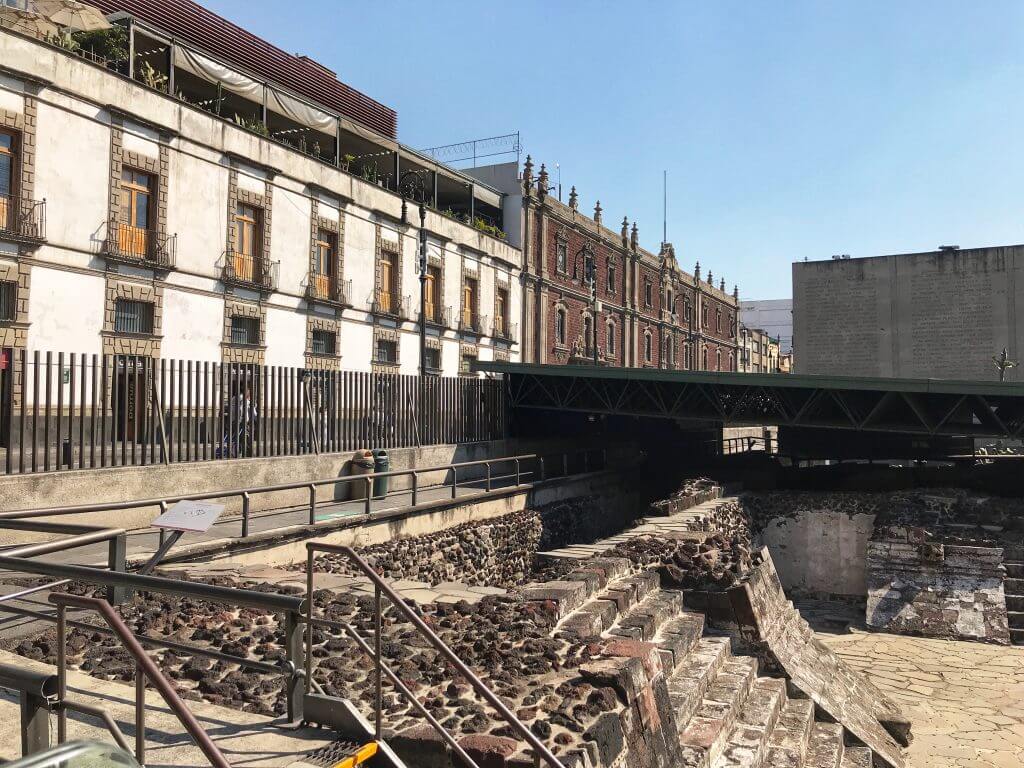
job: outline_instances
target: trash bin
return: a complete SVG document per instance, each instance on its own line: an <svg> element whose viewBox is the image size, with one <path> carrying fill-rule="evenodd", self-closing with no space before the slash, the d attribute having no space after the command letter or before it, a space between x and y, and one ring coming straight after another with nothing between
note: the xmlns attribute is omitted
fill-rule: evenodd
<svg viewBox="0 0 1024 768"><path fill-rule="evenodd" d="M367 449L356 450L351 459L351 470L350 474L353 476L362 476L368 474L373 471L374 463L373 454ZM360 481L350 482L350 497L353 499L362 499L366 498L367 492L366 482Z"/></svg>
<svg viewBox="0 0 1024 768"><path fill-rule="evenodd" d="M390 470L390 460L387 451L381 449L373 451L373 469L375 473L386 472ZM373 480L373 498L383 498L387 495L389 487L389 477L375 477Z"/></svg>

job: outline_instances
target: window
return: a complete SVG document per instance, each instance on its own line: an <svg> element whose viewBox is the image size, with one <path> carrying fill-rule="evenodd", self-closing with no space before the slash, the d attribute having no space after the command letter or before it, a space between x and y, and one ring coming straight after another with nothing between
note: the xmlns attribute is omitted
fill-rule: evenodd
<svg viewBox="0 0 1024 768"><path fill-rule="evenodd" d="M564 309L560 308L556 310L555 319L555 333L556 343L562 346L566 346L566 337L567 333L566 322L566 313Z"/></svg>
<svg viewBox="0 0 1024 768"><path fill-rule="evenodd" d="M607 267L607 292L616 292L616 273L615 266L610 262Z"/></svg>
<svg viewBox="0 0 1024 768"><path fill-rule="evenodd" d="M692 306L689 300L684 299L683 306L683 310L684 320L689 323L692 319Z"/></svg>
<svg viewBox="0 0 1024 768"><path fill-rule="evenodd" d="M425 300L425 304L424 308L425 316L428 321L439 322L440 316L439 295L441 283L441 271L439 266L428 266L426 271Z"/></svg>
<svg viewBox="0 0 1024 768"><path fill-rule="evenodd" d="M428 348L425 351L425 355L426 367L428 372L440 372L441 368L441 350L437 348Z"/></svg>
<svg viewBox="0 0 1024 768"><path fill-rule="evenodd" d="M235 315L231 317L231 331L230 336L232 344L241 345L259 345L260 323L259 318L253 317L247 317Z"/></svg>
<svg viewBox="0 0 1024 768"><path fill-rule="evenodd" d="M702 306L702 326L707 328L708 324L709 312L708 307L706 304Z"/></svg>
<svg viewBox="0 0 1024 768"><path fill-rule="evenodd" d="M478 359L475 353L462 353L460 360L460 373L465 374L472 374L471 365Z"/></svg>
<svg viewBox="0 0 1024 768"><path fill-rule="evenodd" d="M674 364L673 348L670 335L666 335L663 340L663 354L666 367L672 368Z"/></svg>
<svg viewBox="0 0 1024 768"><path fill-rule="evenodd" d="M0 321L10 322L15 320L16 314L17 283L10 281L0 282Z"/></svg>
<svg viewBox="0 0 1024 768"><path fill-rule="evenodd" d="M323 298L329 297L332 292L332 284L336 266L337 240L337 234L324 229L318 229L313 264L314 280L316 295Z"/></svg>
<svg viewBox="0 0 1024 768"><path fill-rule="evenodd" d="M644 289L645 287L645 306L652 306L652 285L649 279L645 278Z"/></svg>
<svg viewBox="0 0 1024 768"><path fill-rule="evenodd" d="M494 306L495 318L495 331L500 335L505 335L509 332L508 323L508 289L502 287L498 287L495 294L495 302Z"/></svg>
<svg viewBox="0 0 1024 768"><path fill-rule="evenodd" d="M645 352L645 362L651 363L653 358L653 339L650 332L645 332L644 348Z"/></svg>
<svg viewBox="0 0 1024 768"><path fill-rule="evenodd" d="M673 293L671 289L667 289L666 293L665 302L665 309L671 313L673 313L675 308L674 305L674 300Z"/></svg>
<svg viewBox="0 0 1024 768"><path fill-rule="evenodd" d="M121 182L121 196L122 218L118 230L118 246L121 253L136 258L144 258L148 255L149 233L151 228L153 177L146 173L129 168L123 168Z"/></svg>
<svg viewBox="0 0 1024 768"><path fill-rule="evenodd" d="M9 198L13 197L15 192L15 181L14 177L15 165L15 140L12 134L5 132L0 132L0 230L9 229L11 225L11 212L13 208Z"/></svg>
<svg viewBox="0 0 1024 768"><path fill-rule="evenodd" d="M380 285L378 293L378 307L380 311L389 313L397 310L396 284L397 278L397 254L389 250L381 250L380 276Z"/></svg>
<svg viewBox="0 0 1024 768"><path fill-rule="evenodd" d="M717 349L716 354L716 370L721 372L722 368L722 360L721 351Z"/></svg>
<svg viewBox="0 0 1024 768"><path fill-rule="evenodd" d="M378 363L393 364L397 364L398 360L398 350L397 341L384 338L378 338L376 342L375 358Z"/></svg>
<svg viewBox="0 0 1024 768"><path fill-rule="evenodd" d="M706 348L703 348L701 358L701 370L708 370L708 353Z"/></svg>
<svg viewBox="0 0 1024 768"><path fill-rule="evenodd" d="M613 357L615 354L616 345L615 338L615 325L612 323L608 323L606 329L606 351L608 356Z"/></svg>
<svg viewBox="0 0 1024 768"><path fill-rule="evenodd" d="M720 309L716 309L716 332L721 333L722 329L722 314Z"/></svg>
<svg viewBox="0 0 1024 768"><path fill-rule="evenodd" d="M463 287L463 307L462 311L463 315L462 320L464 328L476 330L477 309L477 294L478 296L477 281L475 278L466 278Z"/></svg>
<svg viewBox="0 0 1024 768"><path fill-rule="evenodd" d="M313 330L311 342L311 353L319 355L334 355L336 351L336 333L326 330Z"/></svg>
<svg viewBox="0 0 1024 768"><path fill-rule="evenodd" d="M118 333L141 334L152 334L154 322L154 306L151 302L136 301L118 298L115 303L114 331Z"/></svg>
<svg viewBox="0 0 1024 768"><path fill-rule="evenodd" d="M584 317L584 344L585 350L588 355L592 354L594 347L592 346L594 341L593 336L593 332L594 326L592 317L588 315Z"/></svg>
<svg viewBox="0 0 1024 768"><path fill-rule="evenodd" d="M559 241L556 245L556 269L558 272L565 273L567 272L567 243Z"/></svg>
<svg viewBox="0 0 1024 768"><path fill-rule="evenodd" d="M734 353L730 352L728 360L729 360L729 365L728 370L733 371L735 370L735 357Z"/></svg>
<svg viewBox="0 0 1024 768"><path fill-rule="evenodd" d="M692 366L692 350L689 344L684 342L683 347L683 368L689 370Z"/></svg>
<svg viewBox="0 0 1024 768"><path fill-rule="evenodd" d="M257 276L256 269L256 259L261 250L260 239L262 228L262 211L254 206L240 203L236 207L234 219L233 264L235 276L240 279L251 282L255 282Z"/></svg>

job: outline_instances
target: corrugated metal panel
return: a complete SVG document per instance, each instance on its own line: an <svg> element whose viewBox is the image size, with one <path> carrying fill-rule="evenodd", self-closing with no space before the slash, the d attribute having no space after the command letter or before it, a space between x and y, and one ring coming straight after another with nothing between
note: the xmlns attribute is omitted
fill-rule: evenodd
<svg viewBox="0 0 1024 768"><path fill-rule="evenodd" d="M267 79L277 82L390 138L397 137L397 115L394 110L340 82L316 62L290 54L219 16L190 0L90 0L106 14L124 11L182 41L189 42Z"/></svg>

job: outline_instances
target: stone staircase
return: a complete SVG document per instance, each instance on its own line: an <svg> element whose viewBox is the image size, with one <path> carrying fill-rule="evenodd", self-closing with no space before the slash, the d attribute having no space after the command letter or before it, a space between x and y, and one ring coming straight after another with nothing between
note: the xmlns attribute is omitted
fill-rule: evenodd
<svg viewBox="0 0 1024 768"><path fill-rule="evenodd" d="M672 761L673 766L692 768L867 768L873 763L871 749L844 745L844 729L836 723L815 721L815 706L783 678L760 676L757 657L733 655L729 637L705 634L705 616L684 607L682 590L661 589L656 572L631 573L629 560L592 557L562 582L551 582L526 589L526 599L540 601L559 619L553 635L585 646L600 643L613 654L638 656L649 669L652 654L659 658L679 742L679 758ZM617 763L620 756L606 751L598 762L603 765ZM589 671L584 664L580 671L585 679ZM578 585L571 592L566 585Z"/></svg>
<svg viewBox="0 0 1024 768"><path fill-rule="evenodd" d="M1006 570L1004 585L1008 624L1011 643L1024 646L1024 545L1007 545L1004 550L1004 559L1003 564Z"/></svg>

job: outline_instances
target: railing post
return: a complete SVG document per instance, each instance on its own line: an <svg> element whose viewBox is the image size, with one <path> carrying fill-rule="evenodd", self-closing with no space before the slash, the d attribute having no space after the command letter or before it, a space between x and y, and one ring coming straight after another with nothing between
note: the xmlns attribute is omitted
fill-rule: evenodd
<svg viewBox="0 0 1024 768"><path fill-rule="evenodd" d="M368 517L371 513L372 489L372 480L370 476L367 476L365 480L366 484L365 509L365 513Z"/></svg>
<svg viewBox="0 0 1024 768"><path fill-rule="evenodd" d="M544 459L542 456L538 456L539 468L539 480L543 482L546 478L546 471Z"/></svg>
<svg viewBox="0 0 1024 768"><path fill-rule="evenodd" d="M492 481L491 472L491 466L490 462L485 462L486 479L485 488L487 492L491 492L491 485Z"/></svg>
<svg viewBox="0 0 1024 768"><path fill-rule="evenodd" d="M122 533L109 540L108 557L108 570L124 573L126 569L126 535ZM127 599L127 591L125 587L119 586L107 586L107 601L112 605L119 605Z"/></svg>
<svg viewBox="0 0 1024 768"><path fill-rule="evenodd" d="M418 475L416 472L412 472L412 497L411 502L412 506L416 506L418 502Z"/></svg>
<svg viewBox="0 0 1024 768"><path fill-rule="evenodd" d="M291 671L285 680L286 712L287 718L290 723L298 723L304 719L304 687L301 681L302 676L301 672L304 668L303 639L302 624L297 613L290 609L285 615L285 630L284 645L286 653L286 658L292 665Z"/></svg>
<svg viewBox="0 0 1024 768"><path fill-rule="evenodd" d="M250 495L248 491L244 491L242 494L242 522L241 537L246 538L249 533L250 501Z"/></svg>
<svg viewBox="0 0 1024 768"><path fill-rule="evenodd" d="M517 457L514 461L515 469L515 479L517 488L521 483L521 472L520 461Z"/></svg>
<svg viewBox="0 0 1024 768"><path fill-rule="evenodd" d="M451 468L452 474L452 487L451 498L454 499L457 497L457 471L456 467L452 466Z"/></svg>
<svg viewBox="0 0 1024 768"><path fill-rule="evenodd" d="M309 524L314 525L316 521L316 485L311 483L308 487L309 491Z"/></svg>
<svg viewBox="0 0 1024 768"><path fill-rule="evenodd" d="M563 477L568 475L568 452L562 454L562 473Z"/></svg>
<svg viewBox="0 0 1024 768"><path fill-rule="evenodd" d="M146 704L145 700L146 680L141 665L136 664L135 675L136 690L135 713L136 745L135 753L136 759L140 766L145 766L145 712Z"/></svg>
<svg viewBox="0 0 1024 768"><path fill-rule="evenodd" d="M383 713L382 692L382 605L380 586L375 584L375 666L376 670L375 691L375 737L378 742L382 739L382 717Z"/></svg>
<svg viewBox="0 0 1024 768"><path fill-rule="evenodd" d="M58 689L58 699L60 706L58 712L58 734L57 738L58 744L62 744L66 740L67 718L67 711L64 705L67 692L66 675L66 607L63 603L57 605L56 629L57 661Z"/></svg>
<svg viewBox="0 0 1024 768"><path fill-rule="evenodd" d="M25 757L50 749L49 704L45 698L23 690L20 694L20 720L22 757Z"/></svg>

